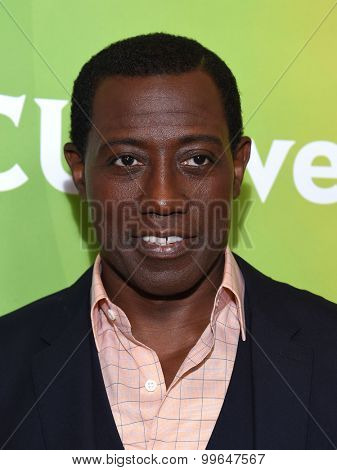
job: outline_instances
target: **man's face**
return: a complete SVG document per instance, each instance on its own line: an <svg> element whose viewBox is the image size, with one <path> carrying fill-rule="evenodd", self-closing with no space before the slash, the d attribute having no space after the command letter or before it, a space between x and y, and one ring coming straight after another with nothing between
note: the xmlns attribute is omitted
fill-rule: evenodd
<svg viewBox="0 0 337 470"><path fill-rule="evenodd" d="M182 74L141 77L111 77L104 79L98 87L93 101L92 128L89 135L85 163L81 163L75 153L66 151L66 157L81 195L95 210L94 224L101 247L101 255L104 261L133 286L150 295L161 296L179 295L191 289L209 273L222 255L228 239L231 201L238 195L245 167L249 159L250 141L246 137L241 140L235 155L231 154L228 130L219 90L209 75L200 70ZM169 244L161 245L169 234L183 239L168 239ZM160 239L142 239L144 235L160 237Z"/></svg>

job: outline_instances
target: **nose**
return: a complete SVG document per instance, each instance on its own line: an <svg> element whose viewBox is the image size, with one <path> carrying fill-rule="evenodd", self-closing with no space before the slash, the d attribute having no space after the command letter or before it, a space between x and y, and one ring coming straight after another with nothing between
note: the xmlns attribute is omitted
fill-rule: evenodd
<svg viewBox="0 0 337 470"><path fill-rule="evenodd" d="M174 167L165 161L159 165L154 165L149 172L145 185L142 203L142 212L148 214L159 217L179 213L184 213L186 209L186 204L187 198L181 181L179 181L179 175L177 169L173 168Z"/></svg>

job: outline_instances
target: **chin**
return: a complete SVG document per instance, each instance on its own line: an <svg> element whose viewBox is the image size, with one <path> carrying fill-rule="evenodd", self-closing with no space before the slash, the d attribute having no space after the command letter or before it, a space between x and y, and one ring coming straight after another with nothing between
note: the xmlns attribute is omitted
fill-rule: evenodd
<svg viewBox="0 0 337 470"><path fill-rule="evenodd" d="M164 285L151 286L151 288L148 286L136 285L132 286L141 293L145 297L157 298L158 300L181 298L188 296L192 290L193 286L186 286L186 288L182 287L181 284L174 286L162 286Z"/></svg>
<svg viewBox="0 0 337 470"><path fill-rule="evenodd" d="M192 292L200 282L200 278L198 275L194 280L194 276L190 275L178 276L176 272L170 273L165 272L162 276L157 276L153 277L150 275L139 275L130 281L130 285L144 296L163 298L175 298L185 297L192 293Z"/></svg>

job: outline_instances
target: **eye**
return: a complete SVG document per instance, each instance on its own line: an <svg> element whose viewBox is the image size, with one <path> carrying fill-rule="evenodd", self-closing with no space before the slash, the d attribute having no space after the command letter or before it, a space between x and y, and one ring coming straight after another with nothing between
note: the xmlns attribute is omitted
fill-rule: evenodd
<svg viewBox="0 0 337 470"><path fill-rule="evenodd" d="M123 167L130 166L138 166L136 162L140 163L136 160L136 158L131 155L121 155L123 156L115 157L115 158L111 160L110 164Z"/></svg>
<svg viewBox="0 0 337 470"><path fill-rule="evenodd" d="M194 156L184 161L182 164L188 166L204 166L208 164L206 163L212 162L211 158L207 155L201 154L197 154L199 155L194 155Z"/></svg>

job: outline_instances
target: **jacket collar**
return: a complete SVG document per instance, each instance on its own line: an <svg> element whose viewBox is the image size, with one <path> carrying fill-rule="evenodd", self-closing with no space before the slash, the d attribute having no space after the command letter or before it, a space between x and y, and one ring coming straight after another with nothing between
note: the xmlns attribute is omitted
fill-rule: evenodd
<svg viewBox="0 0 337 470"><path fill-rule="evenodd" d="M33 360L33 374L37 403L44 437L47 449L86 449L123 448L109 408L97 355L93 351L93 338L89 315L90 310L89 297L92 272L91 266L73 286L62 291L59 297L58 312L49 315L41 334L43 341L48 344Z"/></svg>
<svg viewBox="0 0 337 470"><path fill-rule="evenodd" d="M310 412L308 412L311 384L313 353L312 348L302 341L298 341L302 327L296 320L295 304L290 285L276 282L258 271L237 255L235 256L245 279L246 289L245 302L249 317L250 327L247 331L251 346L252 381L254 398L254 448L273 449L305 449Z"/></svg>

